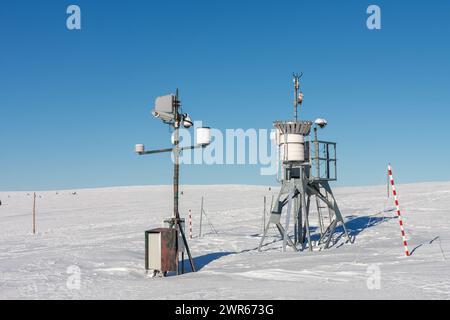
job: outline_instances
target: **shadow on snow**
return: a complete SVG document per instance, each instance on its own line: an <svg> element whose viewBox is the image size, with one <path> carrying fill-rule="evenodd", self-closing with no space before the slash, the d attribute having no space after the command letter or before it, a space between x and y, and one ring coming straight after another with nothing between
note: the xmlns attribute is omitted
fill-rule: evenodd
<svg viewBox="0 0 450 320"><path fill-rule="evenodd" d="M209 253L201 256L195 257L193 259L196 270L198 271L200 270L210 263L225 256L236 253L234 252L215 252L213 253ZM187 273L192 272L189 259L185 256L184 262L185 266L185 272Z"/></svg>

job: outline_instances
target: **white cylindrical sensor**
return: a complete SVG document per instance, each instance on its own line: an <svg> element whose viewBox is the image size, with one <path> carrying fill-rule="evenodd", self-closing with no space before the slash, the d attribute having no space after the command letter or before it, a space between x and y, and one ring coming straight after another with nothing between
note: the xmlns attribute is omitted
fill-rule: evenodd
<svg viewBox="0 0 450 320"><path fill-rule="evenodd" d="M143 153L145 149L143 144L136 144L135 147L135 152L138 153Z"/></svg>
<svg viewBox="0 0 450 320"><path fill-rule="evenodd" d="M283 161L305 161L305 153L304 140L304 136L300 134L281 134L280 137L280 144L282 151L282 157Z"/></svg>
<svg viewBox="0 0 450 320"><path fill-rule="evenodd" d="M211 128L207 127L196 128L196 144L201 145L209 145L211 142L211 134L210 129Z"/></svg>

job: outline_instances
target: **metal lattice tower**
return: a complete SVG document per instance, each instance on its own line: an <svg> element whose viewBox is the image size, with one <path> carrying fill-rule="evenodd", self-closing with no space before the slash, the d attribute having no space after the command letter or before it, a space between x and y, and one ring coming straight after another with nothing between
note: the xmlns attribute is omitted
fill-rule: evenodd
<svg viewBox="0 0 450 320"><path fill-rule="evenodd" d="M314 122L298 120L298 107L303 101L303 94L298 92L299 88L299 80L301 76L294 74L294 88L295 92L294 111L294 120L284 121L275 121L274 126L276 131L275 140L278 147L279 167L278 179L281 184L281 189L271 210L270 216L259 245L260 252L271 225L275 225L283 240L283 252L289 244L295 251L306 249L313 250L313 244L321 249L329 248L333 244L338 225L342 225L342 235L349 237L345 223L330 186L328 182L337 180L336 173L336 142L319 141L317 133L318 127L323 128L327 124L326 120L318 119ZM294 220L293 241L289 235L291 216ZM315 230L311 230L311 219L314 212L317 225ZM310 135L312 127L314 130L314 138L311 142ZM282 215L285 211L285 226L282 225ZM316 206L316 211L312 212L311 207L313 201Z"/></svg>

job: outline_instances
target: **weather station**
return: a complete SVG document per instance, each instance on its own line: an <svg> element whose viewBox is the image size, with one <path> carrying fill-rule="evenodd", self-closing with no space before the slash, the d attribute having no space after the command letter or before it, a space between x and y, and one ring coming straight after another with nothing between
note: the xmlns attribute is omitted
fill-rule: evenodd
<svg viewBox="0 0 450 320"><path fill-rule="evenodd" d="M155 106L152 112L153 116L161 120L173 129L172 140L173 147L163 149L146 151L144 144L135 144L135 152L139 155L146 155L170 152L173 152L173 212L172 217L164 220L165 227L145 231L145 267L147 271L153 270L153 275L167 276L167 272L173 271L180 275L180 252L181 254L181 273L185 273L184 262L184 252L187 253L192 271L195 272L196 268L189 247L184 229L184 219L180 219L179 208L179 184L180 162L180 153L185 150L189 150L207 147L211 141L210 128L206 127L196 128L196 145L181 147L179 128L189 129L193 126L193 122L188 114L180 112L181 103L177 89L175 94L171 94L159 97L155 100Z"/></svg>
<svg viewBox="0 0 450 320"><path fill-rule="evenodd" d="M336 142L322 141L318 139L318 130L326 127L328 123L325 119L318 118L314 121L304 121L299 119L298 110L303 103L304 96L300 90L300 80L303 74L293 74L294 90L294 120L276 121L273 124L275 128L271 137L277 147L278 165L277 180L281 185L281 189L272 207L269 220L264 230L258 249L261 251L271 225L275 225L283 240L282 250L286 252L286 245L290 246L296 251L303 250L307 247L311 252L315 246L320 250L329 248L343 235L349 240L348 234L344 219L340 211L329 183L337 180L336 161ZM289 234L291 215L294 221L293 240ZM342 232L339 236L335 237L338 224L342 224ZM314 213L311 208L312 200L317 205ZM281 218L283 212L286 212L284 227ZM316 228L312 228L313 219L317 223ZM314 138L310 137L312 128L314 132ZM314 235L311 230L317 231Z"/></svg>

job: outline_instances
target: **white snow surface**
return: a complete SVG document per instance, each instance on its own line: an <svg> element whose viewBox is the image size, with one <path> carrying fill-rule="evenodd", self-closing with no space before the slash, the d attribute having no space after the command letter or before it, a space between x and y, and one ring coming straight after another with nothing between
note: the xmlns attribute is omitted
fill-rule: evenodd
<svg viewBox="0 0 450 320"><path fill-rule="evenodd" d="M398 221L395 214L392 198L387 199L386 186L335 188L335 195L354 240L353 244L341 240L328 250L295 252L289 248L286 253L281 252L282 241L273 227L263 252L256 251L262 231L263 197L267 196L268 204L279 189L264 186L228 185L181 186L180 212L183 217L192 209L194 237L189 243L199 272L163 278L152 278L144 271L144 230L160 226L163 219L172 216L172 191L170 186L123 187L37 192L37 234L31 234L33 192L0 192L0 299L450 299L450 182L401 185L397 186L411 257L405 257ZM208 218L219 234L213 232L204 218L204 236L198 238L201 196L205 198L205 210ZM72 265L81 269L80 289L67 285ZM373 275L372 270L380 270L380 288L370 286Z"/></svg>

